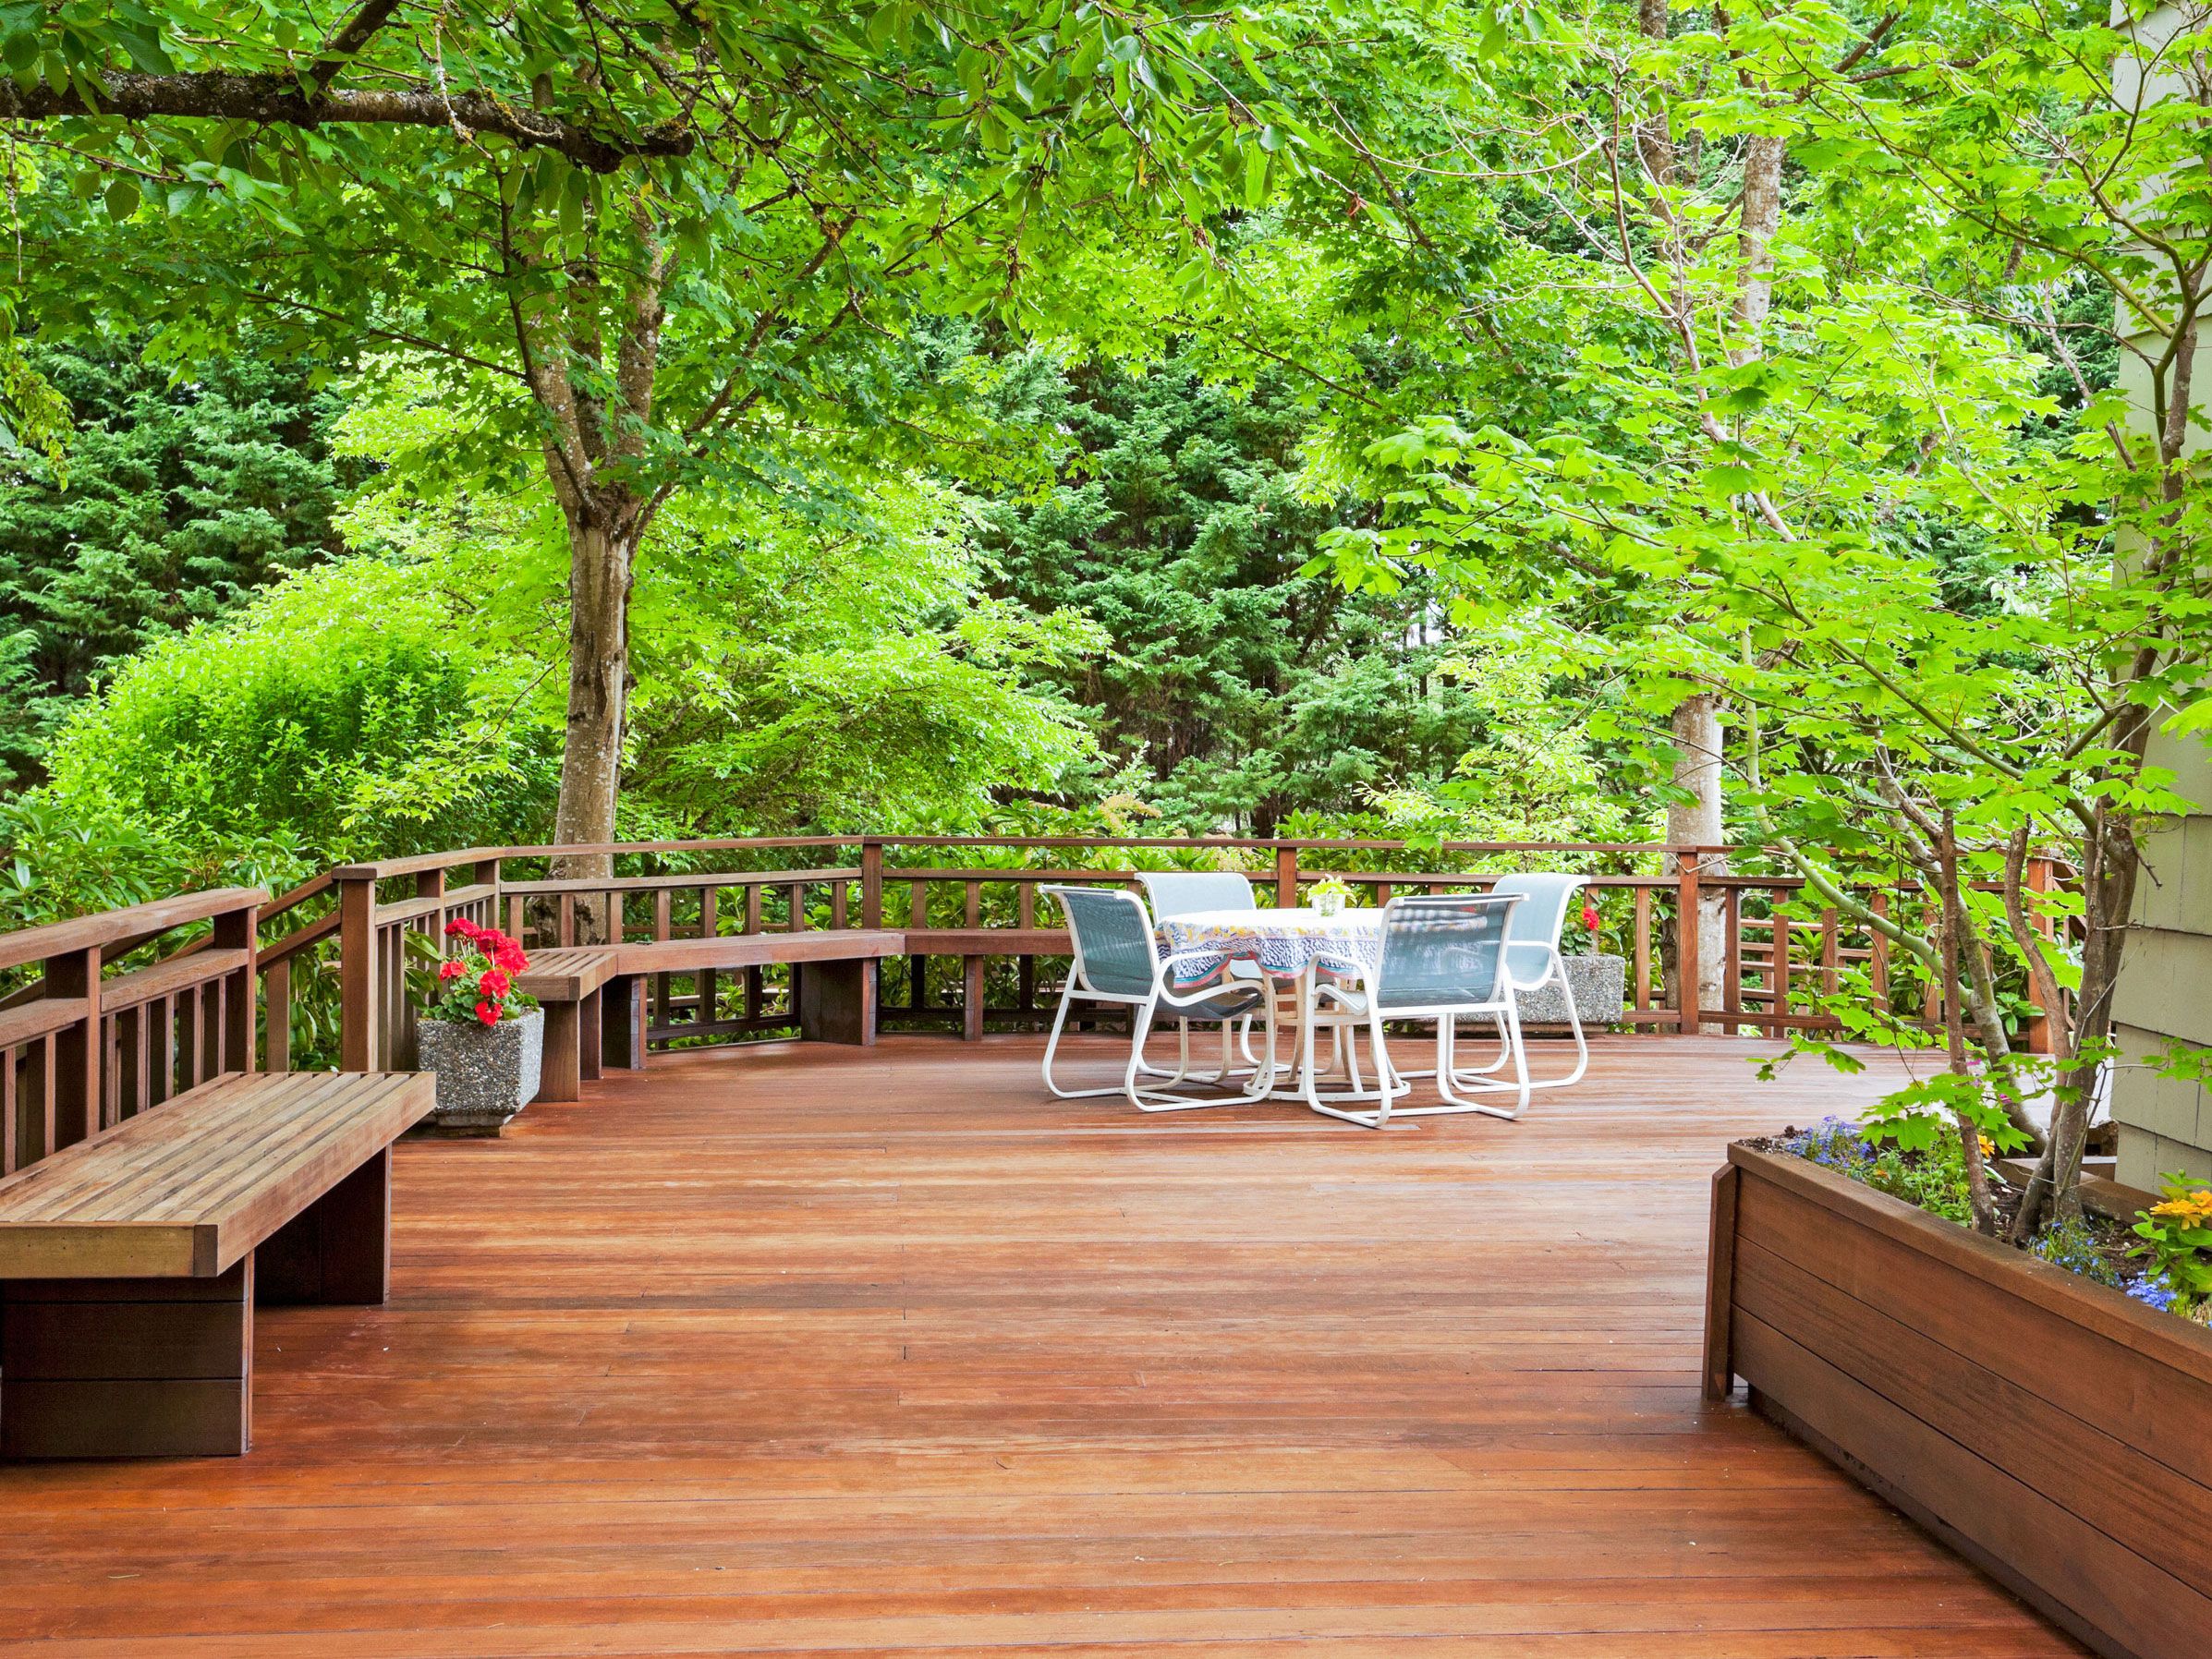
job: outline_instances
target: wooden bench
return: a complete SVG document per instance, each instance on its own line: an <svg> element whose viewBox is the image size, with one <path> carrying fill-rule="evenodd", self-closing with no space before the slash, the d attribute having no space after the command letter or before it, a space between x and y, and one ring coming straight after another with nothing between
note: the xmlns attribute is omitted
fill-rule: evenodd
<svg viewBox="0 0 2212 1659"><path fill-rule="evenodd" d="M1033 956L1072 954L1072 944L1066 928L912 928L905 931L906 954L919 959L933 955L960 957L963 970L963 1039L978 1042L984 1035L984 968L991 955L1014 954Z"/></svg>
<svg viewBox="0 0 2212 1659"><path fill-rule="evenodd" d="M643 1066L648 1035L645 986L649 975L699 973L780 964L795 968L795 1004L802 1038L871 1047L876 1037L877 977L872 963L905 953L905 935L893 929L832 929L664 939L610 947L617 958L613 976L606 983L602 1032L605 1064L628 1068Z"/></svg>
<svg viewBox="0 0 2212 1659"><path fill-rule="evenodd" d="M542 1003L545 1014L543 1061L536 1102L566 1102L579 1099L581 1081L602 1075L604 987L617 973L617 954L612 947L572 947L532 952L528 970L517 978L517 987Z"/></svg>
<svg viewBox="0 0 2212 1659"><path fill-rule="evenodd" d="M299 1074L220 1076L98 1137L63 1148L0 1183L0 1455L8 1458L240 1455L249 1447L252 1311L256 1303L381 1304L388 1293L390 1144L434 1107L434 1079L426 1074Z"/></svg>

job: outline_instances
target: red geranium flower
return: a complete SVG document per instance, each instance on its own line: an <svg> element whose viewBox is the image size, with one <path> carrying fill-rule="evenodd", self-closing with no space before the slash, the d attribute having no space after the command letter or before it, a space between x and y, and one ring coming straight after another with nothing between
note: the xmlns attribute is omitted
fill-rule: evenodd
<svg viewBox="0 0 2212 1659"><path fill-rule="evenodd" d="M1598 909L1593 902L1586 902L1581 914L1582 925L1587 929L1594 932L1599 928L1601 918Z"/></svg>
<svg viewBox="0 0 2212 1659"><path fill-rule="evenodd" d="M475 940L481 938L482 930L465 918L456 917L448 923L444 930L447 936L457 936Z"/></svg>
<svg viewBox="0 0 2212 1659"><path fill-rule="evenodd" d="M449 981L462 975L467 970L467 964L461 958L449 959L443 963L438 972L438 976L441 981Z"/></svg>
<svg viewBox="0 0 2212 1659"><path fill-rule="evenodd" d="M528 959L521 948L512 940L504 940L491 954L496 966L511 974L520 973L527 968Z"/></svg>
<svg viewBox="0 0 2212 1659"><path fill-rule="evenodd" d="M488 1027L500 1022L501 1011L492 1001L480 999L476 1004L475 1012L480 1021Z"/></svg>
<svg viewBox="0 0 2212 1659"><path fill-rule="evenodd" d="M479 979L479 988L486 998L503 997L511 984L508 975L493 967L484 972Z"/></svg>

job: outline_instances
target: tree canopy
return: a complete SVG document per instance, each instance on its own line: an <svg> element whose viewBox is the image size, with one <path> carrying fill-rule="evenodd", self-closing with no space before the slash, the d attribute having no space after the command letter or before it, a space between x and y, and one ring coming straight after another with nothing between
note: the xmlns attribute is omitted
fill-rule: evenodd
<svg viewBox="0 0 2212 1659"><path fill-rule="evenodd" d="M0 483L0 549L18 683L71 698L113 658L115 683L53 739L55 787L120 791L99 745L211 756L261 721L254 684L193 677L202 633L253 656L340 596L395 593L393 656L364 651L354 718L423 721L479 746L408 773L365 726L296 816L314 842L431 835L445 812L510 814L581 845L626 829L1078 823L1133 803L1178 828L1488 830L1743 845L1950 991L1951 1032L1859 981L1835 999L1852 1034L1945 1047L1942 1073L1901 1107L2044 1151L2047 1191L2071 1184L2148 827L2188 805L2148 756L2154 733L2210 729L2198 335L2211 260L2202 18L2036 4L1367 0L1249 13L1033 0L962 6L647 0L187 9L26 0L0 7L0 93L20 278L0 299L0 396L29 447ZM167 812L234 836L250 778L182 768ZM2027 990L2060 1014L2051 1060L2013 1053L2006 1026ZM1866 896L1909 879L1933 899L1912 915ZM2036 857L2079 872L2065 894L2027 882ZM150 372L86 345L131 338ZM232 712L164 727L169 704Z"/></svg>

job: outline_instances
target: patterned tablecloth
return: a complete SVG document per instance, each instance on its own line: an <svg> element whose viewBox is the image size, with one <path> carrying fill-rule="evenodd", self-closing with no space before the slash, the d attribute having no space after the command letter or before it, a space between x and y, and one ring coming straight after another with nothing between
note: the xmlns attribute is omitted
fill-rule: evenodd
<svg viewBox="0 0 2212 1659"><path fill-rule="evenodd" d="M1178 990L1202 985L1222 975L1231 960L1255 961L1270 975L1291 979L1306 973L1319 955L1353 960L1372 970L1379 959L1382 913L1376 909L1348 909L1328 918L1309 908L1200 912L1159 919L1159 945L1163 956L1196 952L1174 964L1172 978Z"/></svg>

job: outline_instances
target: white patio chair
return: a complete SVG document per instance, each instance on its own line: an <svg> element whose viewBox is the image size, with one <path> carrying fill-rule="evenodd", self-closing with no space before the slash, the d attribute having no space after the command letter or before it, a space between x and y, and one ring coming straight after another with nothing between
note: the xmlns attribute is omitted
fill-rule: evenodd
<svg viewBox="0 0 2212 1659"><path fill-rule="evenodd" d="M1177 961L1211 952L1186 952L1162 959L1156 950L1151 921L1141 900L1125 890L1048 885L1039 890L1059 902L1069 923L1074 959L1043 1058L1043 1078L1054 1096L1069 1099L1124 1094L1142 1111L1158 1112L1254 1103L1265 1098L1272 1086L1275 1030L1273 1000L1263 987L1210 985L1185 995L1172 988L1169 978ZM1073 1090L1061 1087L1052 1074L1053 1060L1070 1011L1077 999L1133 1009L1132 1051L1121 1087ZM1138 1087L1140 1071L1164 1077L1164 1087L1186 1082L1224 1084L1231 1075L1230 1025L1257 1011L1266 1021L1269 1060L1256 1067L1246 1093L1202 1097L1164 1093L1160 1086ZM1142 1059L1153 1021L1165 1009L1181 1022L1181 1061L1173 1074L1147 1066ZM1190 1072L1189 1023L1194 1021L1222 1026L1221 1065L1216 1072L1193 1076Z"/></svg>
<svg viewBox="0 0 2212 1659"><path fill-rule="evenodd" d="M1392 1117L1477 1112L1512 1120L1526 1107L1529 1084L1513 982L1506 967L1509 919L1523 901L1519 893L1399 897L1385 908L1379 960L1373 969L1350 958L1324 956L1316 963L1335 977L1319 979L1313 990L1317 1005L1325 999L1367 1024L1377 1074L1376 1105L1372 1110L1353 1109L1319 1094L1313 1078L1313 1022L1307 1022L1301 1037L1307 1104L1317 1111L1371 1128L1383 1128ZM1442 1105L1396 1108L1413 1084L1389 1060L1384 1021L1435 1021L1437 1027L1436 1083ZM1460 1071L1453 1062L1457 1020L1469 1016L1495 1019L1503 1035L1504 1057L1513 1061L1514 1080L1510 1084ZM1511 1108L1471 1097L1482 1094L1513 1094Z"/></svg>
<svg viewBox="0 0 2212 1659"><path fill-rule="evenodd" d="M1250 879L1235 871L1138 871L1151 914L1156 920L1212 911L1257 911L1259 906ZM1239 960L1229 963L1225 974L1229 980L1265 987L1267 975L1256 962ZM1238 1039L1246 1062L1253 1067L1260 1063L1251 1046L1251 1014L1238 1022ZM1151 1072L1159 1070L1147 1064L1143 1069Z"/></svg>
<svg viewBox="0 0 2212 1659"><path fill-rule="evenodd" d="M1568 1086L1581 1080L1587 1069L1589 1052L1560 946L1574 900L1585 885L1584 877L1562 873L1534 873L1501 877L1489 890L1493 895L1517 895L1523 902L1513 909L1507 934L1506 963L1516 995L1536 990L1555 982L1568 1012L1568 1022L1576 1051L1576 1063L1566 1076L1531 1082L1531 1090ZM1502 1043L1498 1058L1488 1065L1459 1073L1467 1081L1493 1074L1508 1059Z"/></svg>

